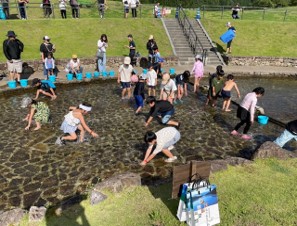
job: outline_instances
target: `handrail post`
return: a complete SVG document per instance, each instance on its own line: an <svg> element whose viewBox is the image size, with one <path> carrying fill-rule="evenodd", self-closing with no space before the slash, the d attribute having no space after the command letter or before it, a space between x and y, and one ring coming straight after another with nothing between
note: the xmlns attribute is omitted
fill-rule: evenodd
<svg viewBox="0 0 297 226"><path fill-rule="evenodd" d="M266 19L265 18L265 7L263 10L262 20Z"/></svg>
<svg viewBox="0 0 297 226"><path fill-rule="evenodd" d="M205 14L204 16L205 10L205 6L203 4L203 19L205 18Z"/></svg>
<svg viewBox="0 0 297 226"><path fill-rule="evenodd" d="M223 18L224 6L222 6L221 9L221 20Z"/></svg>
<svg viewBox="0 0 297 226"><path fill-rule="evenodd" d="M284 20L283 21L285 22L288 10L285 11Z"/></svg>

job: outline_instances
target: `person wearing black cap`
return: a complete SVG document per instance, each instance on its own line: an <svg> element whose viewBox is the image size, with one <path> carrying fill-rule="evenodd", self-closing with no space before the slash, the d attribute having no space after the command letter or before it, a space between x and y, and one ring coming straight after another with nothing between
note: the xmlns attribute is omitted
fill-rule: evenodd
<svg viewBox="0 0 297 226"><path fill-rule="evenodd" d="M136 65L135 58L136 46L135 42L134 42L132 34L130 34L128 35L129 45L125 47L129 48L130 52L129 51L129 56L131 60L131 65L134 66Z"/></svg>
<svg viewBox="0 0 297 226"><path fill-rule="evenodd" d="M20 73L22 72L22 68L21 53L22 53L24 48L24 44L18 39L16 39L16 34L12 31L8 31L7 33L7 37L8 37L3 43L3 52L5 56L7 59L7 66L10 73L10 80L14 80L16 78L19 83L20 77Z"/></svg>
<svg viewBox="0 0 297 226"><path fill-rule="evenodd" d="M56 51L55 46L50 41L50 37L48 36L44 36L43 38L43 42L40 46L41 59L43 63L43 69L44 77L47 78L48 74L45 65L45 60L50 53L52 55L50 56L54 59L53 53Z"/></svg>
<svg viewBox="0 0 297 226"><path fill-rule="evenodd" d="M212 106L214 107L216 104L217 99L224 85L224 79L223 81L224 71L221 65L218 65L216 69L216 73L212 74L209 80L209 91L208 91L206 104L207 106L209 102L212 101Z"/></svg>

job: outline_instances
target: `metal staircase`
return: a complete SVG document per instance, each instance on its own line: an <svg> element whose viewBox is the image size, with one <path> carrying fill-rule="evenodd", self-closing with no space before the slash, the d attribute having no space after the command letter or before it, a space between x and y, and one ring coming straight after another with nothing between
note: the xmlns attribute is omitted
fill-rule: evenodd
<svg viewBox="0 0 297 226"><path fill-rule="evenodd" d="M220 54L217 50L209 36L200 21L193 19L189 20L181 7L179 10L178 18L174 19L162 19L163 25L164 26L171 43L175 55L179 57L179 65L190 65L194 63L194 59L195 55L199 54L203 54L203 60L205 65L223 65L225 64Z"/></svg>

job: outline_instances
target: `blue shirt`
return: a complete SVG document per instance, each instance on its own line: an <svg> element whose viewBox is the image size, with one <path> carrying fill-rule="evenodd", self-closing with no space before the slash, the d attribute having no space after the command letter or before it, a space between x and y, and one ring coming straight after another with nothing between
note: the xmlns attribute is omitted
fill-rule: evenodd
<svg viewBox="0 0 297 226"><path fill-rule="evenodd" d="M47 89L51 88L55 89L56 87L53 82L52 82L48 80L42 80L41 83L41 87L39 88L43 89Z"/></svg>

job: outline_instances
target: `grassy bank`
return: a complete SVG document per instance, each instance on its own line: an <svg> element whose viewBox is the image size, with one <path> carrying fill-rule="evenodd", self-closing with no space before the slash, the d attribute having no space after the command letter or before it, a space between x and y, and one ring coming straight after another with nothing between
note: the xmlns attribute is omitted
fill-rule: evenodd
<svg viewBox="0 0 297 226"><path fill-rule="evenodd" d="M109 19L101 20L89 18L90 19L70 20L64 20L60 19L52 20L13 20L1 21L0 37L4 40L8 30L14 30L20 40L24 43L25 47L22 58L27 60L36 59L40 59L39 47L42 42L42 37L46 35L50 36L57 49L55 56L57 58L70 58L73 53L77 53L79 57L90 57L95 56L98 40L103 33L107 34L109 41L109 46L107 52L108 56L119 56L128 55L129 49L125 47L128 43L127 34L134 34L137 50L143 55L147 56L146 43L150 34L154 34L160 48L162 55L169 56L173 54L169 41L160 20L148 19L142 19L136 20L130 19L126 20L122 19ZM5 59L2 47L0 50L0 61L4 63Z"/></svg>
<svg viewBox="0 0 297 226"><path fill-rule="evenodd" d="M235 39L232 44L233 51L233 55L238 56L259 56L282 57L297 57L296 47L297 47L296 37L297 37L296 23L289 23L266 21L254 21L236 20L232 20L232 24L237 30ZM226 44L222 43L219 38L226 30L226 21L219 19L206 19L201 21L212 39L212 41L217 43L219 48L221 47L226 49Z"/></svg>
<svg viewBox="0 0 297 226"><path fill-rule="evenodd" d="M286 225L296 225L296 217L293 213L297 212L296 200L297 192L296 188L297 184L296 180L297 174L297 159L292 159L283 161L273 160L260 160L251 165L240 167L231 167L227 170L214 174L211 179L211 182L216 184L218 188L219 205L222 225L267 225L271 226ZM57 216L54 209L48 212L46 220L42 223L33 225L68 225L133 226L149 226L153 225L164 226L173 226L186 225L177 220L175 216L178 204L178 200L174 200L170 199L171 189L171 185L168 184L157 187L144 187L129 188L118 194L108 194L108 199L97 205L91 207L88 200L81 201L81 203L63 211L61 215ZM21 225L28 225L28 219L24 219Z"/></svg>

